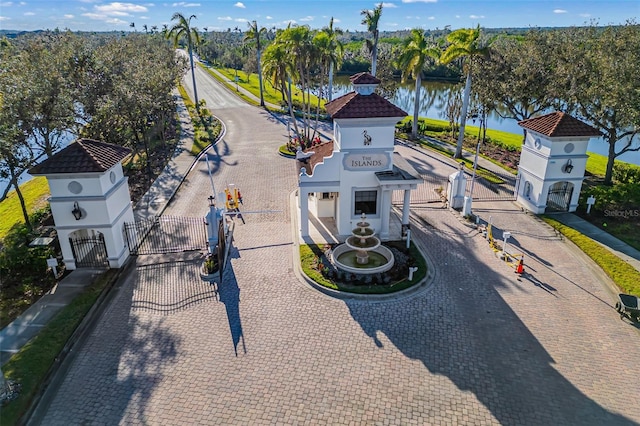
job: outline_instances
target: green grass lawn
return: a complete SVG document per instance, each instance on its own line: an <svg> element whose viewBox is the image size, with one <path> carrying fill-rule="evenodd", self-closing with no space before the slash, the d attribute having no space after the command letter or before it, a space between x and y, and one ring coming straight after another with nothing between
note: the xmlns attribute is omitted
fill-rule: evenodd
<svg viewBox="0 0 640 426"><path fill-rule="evenodd" d="M244 71L237 70L238 80L238 86L247 90L259 99L260 94L258 76L257 74L252 74L248 77ZM282 97L280 91L276 90L269 81L263 79L263 94L265 102L277 105L281 105ZM228 68L216 68L216 70L226 77L227 81L222 81L230 88L235 89L235 82L236 70ZM302 92L292 85L293 90L293 94L292 98L294 102L302 102ZM311 94L312 105L315 106L317 102L317 97ZM210 74L217 78L216 74L210 71ZM321 105L324 106L325 102L321 100ZM251 103L257 104L255 101L251 100Z"/></svg>
<svg viewBox="0 0 640 426"><path fill-rule="evenodd" d="M48 183L44 176L38 176L20 185L28 212L31 213L40 208L46 205L48 196L50 195ZM3 218L0 222L0 240L2 240L13 226L19 223L24 223L24 219L21 208L20 202L15 190L12 190L5 199L0 204L0 218Z"/></svg>

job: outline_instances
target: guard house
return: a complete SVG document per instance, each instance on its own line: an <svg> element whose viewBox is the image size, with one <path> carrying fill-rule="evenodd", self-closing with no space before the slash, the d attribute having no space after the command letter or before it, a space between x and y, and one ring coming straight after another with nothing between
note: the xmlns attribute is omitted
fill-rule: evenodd
<svg viewBox="0 0 640 426"><path fill-rule="evenodd" d="M380 80L367 73L359 73L350 78L355 90L326 104L326 109L333 121L334 131L333 141L314 147L314 153L301 164L299 179L300 232L302 237L309 237L309 215L319 218L333 218L340 236L349 236L362 214L366 214L367 220L383 240L389 240L390 217L393 190L403 191L402 224L409 225L410 193L423 180L417 171L398 154L394 154L394 140L395 124L408 114L374 92Z"/></svg>
<svg viewBox="0 0 640 426"><path fill-rule="evenodd" d="M134 220L128 184L128 178L124 175L121 161L131 153L128 148L89 139L79 139L51 157L29 170L30 175L45 175L50 188L51 196L49 200L66 268L72 270L82 266L119 268L123 265L129 254L124 241L123 227L125 222L130 222Z"/></svg>
<svg viewBox="0 0 640 426"><path fill-rule="evenodd" d="M521 121L518 124L525 129L525 139L522 147L518 172L520 183L517 192L517 202L527 209L536 214L552 211L565 211L572 212L576 210L588 156L586 152L590 138L602 136L598 130L583 122L563 112L555 112L546 115Z"/></svg>

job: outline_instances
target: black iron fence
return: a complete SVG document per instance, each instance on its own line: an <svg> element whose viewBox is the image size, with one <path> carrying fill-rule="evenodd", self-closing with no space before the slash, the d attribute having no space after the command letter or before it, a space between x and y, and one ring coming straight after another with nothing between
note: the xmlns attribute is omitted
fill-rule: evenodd
<svg viewBox="0 0 640 426"><path fill-rule="evenodd" d="M103 268L109 266L107 252L103 234L98 234L97 236L93 237L69 238L72 252L75 262L77 268Z"/></svg>
<svg viewBox="0 0 640 426"><path fill-rule="evenodd" d="M158 254L199 250L205 249L207 240L206 227L203 217L157 216L125 224L124 228L125 238L131 255L150 254Z"/></svg>

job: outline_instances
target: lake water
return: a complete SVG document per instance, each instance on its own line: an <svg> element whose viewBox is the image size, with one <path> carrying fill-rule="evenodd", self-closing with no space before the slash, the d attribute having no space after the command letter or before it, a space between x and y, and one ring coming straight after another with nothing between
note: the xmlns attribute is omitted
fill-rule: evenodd
<svg viewBox="0 0 640 426"><path fill-rule="evenodd" d="M451 83L428 81L422 82L419 116L447 120L443 114L449 94L456 86ZM408 83L402 84L391 101L397 106L401 108L411 116L413 115L415 92L415 83ZM493 129L523 135L523 130L517 123L516 119L505 119L492 112L487 118L487 127ZM333 93L333 99L354 90L347 76L339 76L334 80ZM608 152L608 145L602 138L592 138L589 144L588 151L607 156ZM616 158L633 164L640 165L640 152L628 152ZM621 149L620 142L616 149ZM474 124L470 120L467 124Z"/></svg>

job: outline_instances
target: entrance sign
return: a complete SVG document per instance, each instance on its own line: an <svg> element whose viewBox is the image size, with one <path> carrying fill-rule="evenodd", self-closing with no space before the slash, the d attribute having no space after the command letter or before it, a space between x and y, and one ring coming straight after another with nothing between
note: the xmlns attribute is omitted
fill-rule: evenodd
<svg viewBox="0 0 640 426"><path fill-rule="evenodd" d="M379 153L369 154L357 153L359 154L351 153L353 154L348 154L343 157L343 165L345 170L356 171L380 171L388 169L391 163L391 159L389 153Z"/></svg>

